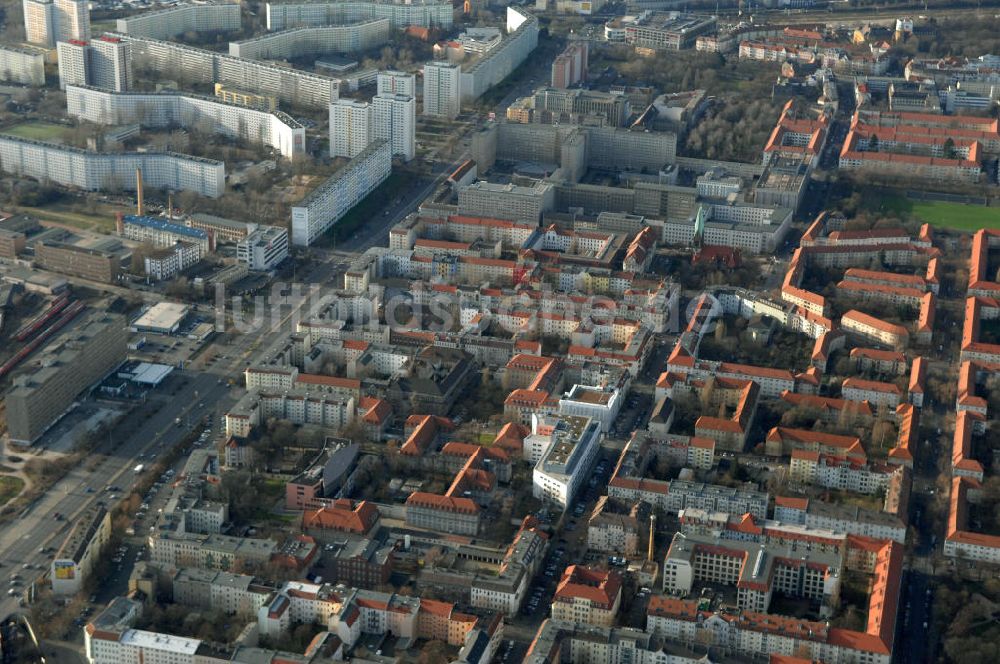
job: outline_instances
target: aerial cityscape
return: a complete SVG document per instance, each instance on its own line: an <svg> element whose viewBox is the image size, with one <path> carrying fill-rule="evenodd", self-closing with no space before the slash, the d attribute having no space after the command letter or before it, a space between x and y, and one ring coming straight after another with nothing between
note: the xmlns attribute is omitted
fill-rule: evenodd
<svg viewBox="0 0 1000 664"><path fill-rule="evenodd" d="M1000 2L975 0L2 0L0 15L0 575L0 664L925 664L998 664L1000 641Z"/></svg>

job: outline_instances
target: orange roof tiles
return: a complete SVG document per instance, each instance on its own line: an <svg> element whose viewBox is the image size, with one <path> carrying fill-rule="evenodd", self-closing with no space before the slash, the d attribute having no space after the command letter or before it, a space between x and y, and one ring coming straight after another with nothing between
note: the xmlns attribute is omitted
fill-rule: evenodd
<svg viewBox="0 0 1000 664"><path fill-rule="evenodd" d="M918 332L929 332L932 330L936 312L935 306L936 302L936 295L932 292L927 292L921 299L916 327Z"/></svg>
<svg viewBox="0 0 1000 664"><path fill-rule="evenodd" d="M433 249L462 250L466 250L471 247L471 243L422 238L418 238L413 245L416 247L425 247Z"/></svg>
<svg viewBox="0 0 1000 664"><path fill-rule="evenodd" d="M589 600L591 605L601 609L610 610L614 605L620 596L622 585L622 576L614 571L600 570L579 565L572 565L567 567L552 599L557 602L573 601L579 599Z"/></svg>
<svg viewBox="0 0 1000 664"><path fill-rule="evenodd" d="M910 378L908 388L908 392L912 394L917 393L923 393L927 370L928 363L923 356L916 356L911 365Z"/></svg>
<svg viewBox="0 0 1000 664"><path fill-rule="evenodd" d="M900 297L918 299L924 295L923 291L913 288L900 287L882 284L856 281L841 280L836 286L837 290L842 290L850 292L872 293L880 293L896 295Z"/></svg>
<svg viewBox="0 0 1000 664"><path fill-rule="evenodd" d="M515 350L536 354L541 352L541 343L542 342L522 339L520 339L515 342Z"/></svg>
<svg viewBox="0 0 1000 664"><path fill-rule="evenodd" d="M911 238L905 229L899 228L881 228L879 229L855 230L849 230L833 231L828 235L828 239L832 242L877 239L898 238L905 243Z"/></svg>
<svg viewBox="0 0 1000 664"><path fill-rule="evenodd" d="M980 485L977 481L963 477L954 477L952 482L946 539L957 543L992 548L1000 548L1000 536L974 532L966 530L968 517L967 510L967 493L970 488L976 488Z"/></svg>
<svg viewBox="0 0 1000 664"><path fill-rule="evenodd" d="M865 358L881 362L891 362L906 363L906 358L902 352L883 350L870 348L856 347L851 350L850 357Z"/></svg>
<svg viewBox="0 0 1000 664"><path fill-rule="evenodd" d="M1000 285L988 273L988 254L991 243L991 238L1000 238L1000 233L992 230L982 229L974 234L971 252L969 276L969 289L996 291L1000 291Z"/></svg>
<svg viewBox="0 0 1000 664"><path fill-rule="evenodd" d="M434 509L453 513L478 514L480 510L478 506L473 500L462 497L453 497L423 492L414 492L407 499L405 504L409 507L417 507L429 509Z"/></svg>
<svg viewBox="0 0 1000 664"><path fill-rule="evenodd" d="M312 374L299 374L296 382L311 385L320 385L344 389L359 390L361 386L361 381L356 379L338 377Z"/></svg>
<svg viewBox="0 0 1000 664"><path fill-rule="evenodd" d="M387 400L378 398L365 396L360 398L358 402L358 410L363 412L362 420L367 424L380 425L388 421L392 414L392 409Z"/></svg>
<svg viewBox="0 0 1000 664"><path fill-rule="evenodd" d="M858 310L851 310L843 315L841 319L842 323L846 320L880 331L893 334L904 337L909 335L905 327L887 322Z"/></svg>
<svg viewBox="0 0 1000 664"><path fill-rule="evenodd" d="M899 406L896 411L899 424L899 429L896 446L891 449L888 455L890 459L894 459L905 464L910 464L913 460L913 452L919 433L919 415L917 410L912 404L904 403Z"/></svg>
<svg viewBox="0 0 1000 664"><path fill-rule="evenodd" d="M506 449L514 449L520 451L523 446L523 440L530 434L530 430L526 427L518 423L511 422L504 425L498 433L493 442L494 446L500 446Z"/></svg>
<svg viewBox="0 0 1000 664"><path fill-rule="evenodd" d="M902 393L896 384L877 381L866 380L853 377L849 377L844 380L842 384L842 390L847 389L855 389L865 391L893 394L898 395Z"/></svg>
<svg viewBox="0 0 1000 664"><path fill-rule="evenodd" d="M350 499L341 499L334 502L317 510L304 510L302 520L303 528L317 528L364 534L378 521L379 513L375 505L366 501L361 501L355 505Z"/></svg>
<svg viewBox="0 0 1000 664"><path fill-rule="evenodd" d="M714 449L716 444L714 440L707 438L697 436L689 437L689 446L699 449Z"/></svg>
<svg viewBox="0 0 1000 664"><path fill-rule="evenodd" d="M647 606L647 615L654 616L667 616L693 622L697 621L699 615L698 604L698 600L688 600L669 597L664 595L655 594L650 596Z"/></svg>
<svg viewBox="0 0 1000 664"><path fill-rule="evenodd" d="M789 497L781 496L775 496L775 506L780 507L798 510L806 510L808 507L808 499L806 498Z"/></svg>
<svg viewBox="0 0 1000 664"><path fill-rule="evenodd" d="M859 438L850 436L846 436L811 430L782 427L773 427L766 436L767 441L788 441L800 444L814 444L833 449L837 449L848 455L856 455L864 457L865 453Z"/></svg>
<svg viewBox="0 0 1000 664"><path fill-rule="evenodd" d="M718 365L716 374L729 373L747 377L751 379L758 378L769 379L786 380L793 381L794 377L792 373L786 370L749 365L723 362Z"/></svg>
<svg viewBox="0 0 1000 664"><path fill-rule="evenodd" d="M952 455L952 462L953 470L977 475L981 478L984 471L982 464L972 457L972 436L975 423L983 420L982 416L970 411L963 410L957 413Z"/></svg>
<svg viewBox="0 0 1000 664"><path fill-rule="evenodd" d="M793 406L799 406L816 409L822 411L841 411L845 409L850 409L860 415L870 417L874 414L868 401L856 401L811 395L794 393L786 390L781 395L781 399L789 403Z"/></svg>
<svg viewBox="0 0 1000 664"><path fill-rule="evenodd" d="M548 400L550 395L547 391L539 390L516 389L511 392L505 400L505 405L539 407Z"/></svg>
<svg viewBox="0 0 1000 664"><path fill-rule="evenodd" d="M452 428L451 421L444 418L428 415L411 415L406 422L406 428L411 430L409 436L400 449L400 453L409 456L421 456L437 437L440 430Z"/></svg>

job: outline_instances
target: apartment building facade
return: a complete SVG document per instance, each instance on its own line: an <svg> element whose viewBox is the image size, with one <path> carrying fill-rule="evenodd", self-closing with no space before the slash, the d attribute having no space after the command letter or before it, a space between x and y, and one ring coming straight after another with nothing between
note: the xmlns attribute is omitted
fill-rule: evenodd
<svg viewBox="0 0 1000 664"><path fill-rule="evenodd" d="M384 141L374 141L369 146L292 208L292 244L306 247L331 227L353 207L385 181L391 173L392 159L391 145Z"/></svg>
<svg viewBox="0 0 1000 664"><path fill-rule="evenodd" d="M371 103L372 109L372 138L390 143L393 155L398 156L405 161L411 161L415 155L416 102L414 97L402 94L380 93L374 97Z"/></svg>
<svg viewBox="0 0 1000 664"><path fill-rule="evenodd" d="M423 115L455 119L461 111L461 68L456 64L444 62L429 62L424 65L423 72Z"/></svg>
<svg viewBox="0 0 1000 664"><path fill-rule="evenodd" d="M55 47L57 42L73 40L88 41L91 35L89 4L86 0L23 0L22 4L27 42L33 44L49 48Z"/></svg>
<svg viewBox="0 0 1000 664"><path fill-rule="evenodd" d="M157 39L171 39L188 32L202 33L219 32L233 32L241 29L240 2L212 2L203 4L194 4L179 6L117 19L116 30L120 33Z"/></svg>
<svg viewBox="0 0 1000 664"><path fill-rule="evenodd" d="M111 539L111 513L101 504L95 504L79 516L69 534L59 549L50 565L50 575L53 593L58 596L74 595L81 590L100 558L102 551Z"/></svg>
<svg viewBox="0 0 1000 664"><path fill-rule="evenodd" d="M212 198L220 197L225 189L225 162L168 152L99 153L63 145L5 135L0 138L0 169L13 175L27 176L89 191L105 190L111 185L126 191L136 191L136 168L142 168L144 181L147 186L182 191L189 191Z"/></svg>
<svg viewBox="0 0 1000 664"><path fill-rule="evenodd" d="M42 86L45 82L44 66L45 62L45 50L28 47L21 47L10 45L2 45L0 49L0 80L31 86Z"/></svg>
<svg viewBox="0 0 1000 664"><path fill-rule="evenodd" d="M8 430L11 440L26 444L34 442L68 410L80 393L105 376L124 361L128 334L125 318L117 315L106 314L94 316L49 344L38 359L43 367L18 379L6 397Z"/></svg>
<svg viewBox="0 0 1000 664"><path fill-rule="evenodd" d="M339 96L339 79L285 67L276 64L235 57L174 42L116 33L130 47L133 59L164 78L169 78L179 71L184 71L193 82L210 85L218 83L251 94L274 97L288 105L324 109Z"/></svg>
<svg viewBox="0 0 1000 664"><path fill-rule="evenodd" d="M247 107L222 103L215 98L167 93L112 92L74 85L66 87L68 115L97 124L112 125L135 123L152 128L165 128L177 126L220 134L232 138L265 145L287 159L305 152L305 129L300 123L281 111L267 112Z"/></svg>
<svg viewBox="0 0 1000 664"><path fill-rule="evenodd" d="M284 60L302 57L311 57L332 53L355 53L377 48L389 40L392 28L390 19L382 18L345 25L334 25L318 27L301 27L269 33L248 39L229 43L229 56L254 60Z"/></svg>
<svg viewBox="0 0 1000 664"><path fill-rule="evenodd" d="M438 0L419 0L412 2L401 3L376 0L350 0L343 2L267 2L266 7L266 19L267 29L273 31L282 30L295 26L321 26L352 23L374 19L388 19L393 29L399 30L411 26L450 28L453 24L453 11L451 3Z"/></svg>
<svg viewBox="0 0 1000 664"><path fill-rule="evenodd" d="M121 258L117 253L90 248L85 248L55 241L44 241L36 244L35 249L36 267L102 283L115 283L121 272Z"/></svg>
<svg viewBox="0 0 1000 664"><path fill-rule="evenodd" d="M372 140L373 111L371 103L350 99L339 99L331 104L329 108L329 134L330 156L354 158L368 147Z"/></svg>

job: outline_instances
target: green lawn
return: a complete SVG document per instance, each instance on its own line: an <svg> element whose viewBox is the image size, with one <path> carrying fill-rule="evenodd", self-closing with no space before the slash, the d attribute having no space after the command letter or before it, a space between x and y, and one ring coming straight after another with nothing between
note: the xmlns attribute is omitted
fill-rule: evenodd
<svg viewBox="0 0 1000 664"><path fill-rule="evenodd" d="M986 207L975 205L966 205L937 201L912 201L900 196L884 196L874 209L882 211L911 214L922 221L938 227L971 232L984 228L1000 228L1000 207Z"/></svg>
<svg viewBox="0 0 1000 664"><path fill-rule="evenodd" d="M44 141L52 141L61 139L68 134L72 129L68 126L59 124L42 122L27 122L4 129L2 133L22 138Z"/></svg>
<svg viewBox="0 0 1000 664"><path fill-rule="evenodd" d="M0 506L4 505L21 493L24 486L24 481L18 477L10 476L0 476Z"/></svg>
<svg viewBox="0 0 1000 664"><path fill-rule="evenodd" d="M45 208L20 207L18 211L34 216L42 221L47 221L79 229L110 233L114 231L115 223L114 212L123 208L99 203L94 214L74 211L58 203Z"/></svg>

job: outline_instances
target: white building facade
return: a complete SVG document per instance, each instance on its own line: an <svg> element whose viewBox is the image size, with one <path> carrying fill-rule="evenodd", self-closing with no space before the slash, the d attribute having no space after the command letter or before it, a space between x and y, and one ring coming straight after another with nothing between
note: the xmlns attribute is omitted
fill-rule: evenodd
<svg viewBox="0 0 1000 664"><path fill-rule="evenodd" d="M375 141L340 170L323 183L292 208L292 244L307 247L387 179L391 173L392 155L390 144L384 141Z"/></svg>
<svg viewBox="0 0 1000 664"><path fill-rule="evenodd" d="M372 101L372 138L384 140L390 143L393 155L399 156L406 161L410 161L415 155L415 145L416 103L414 97L405 95L385 93L377 95Z"/></svg>
<svg viewBox="0 0 1000 664"><path fill-rule="evenodd" d="M225 189L225 162L168 152L97 153L67 146L4 135L0 137L0 170L11 174L49 180L57 184L76 187L89 191L118 188L128 191L136 191L136 168L142 168L144 182L147 186L188 191L214 198L222 195Z"/></svg>
<svg viewBox="0 0 1000 664"><path fill-rule="evenodd" d="M340 99L331 104L329 110L329 126L330 156L353 158L366 149L372 140L372 108L370 103L347 99Z"/></svg>
<svg viewBox="0 0 1000 664"><path fill-rule="evenodd" d="M461 69L458 65L445 62L430 62L424 65L423 110L423 115L443 117L453 119L457 117L461 109Z"/></svg>
<svg viewBox="0 0 1000 664"><path fill-rule="evenodd" d="M254 230L244 239L237 244L237 260L247 264L249 270L263 271L271 270L288 257L288 233L285 228L273 226L261 226Z"/></svg>
<svg viewBox="0 0 1000 664"><path fill-rule="evenodd" d="M40 49L28 48L5 45L0 47L0 80L32 86L43 86L45 82L44 64L45 52Z"/></svg>
<svg viewBox="0 0 1000 664"><path fill-rule="evenodd" d="M213 98L174 94L118 93L75 85L67 87L67 114L96 124L113 125L137 123L145 127L160 128L179 126L191 129L199 129L265 145L288 159L305 151L305 128L282 111L269 112L221 102Z"/></svg>

